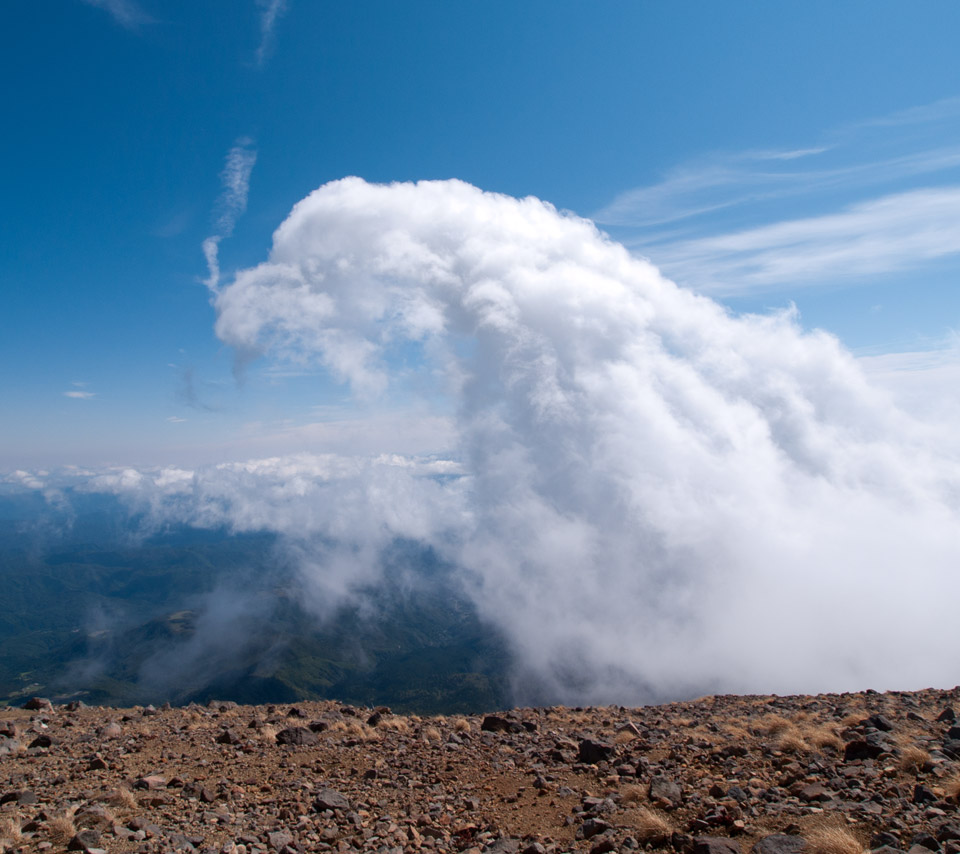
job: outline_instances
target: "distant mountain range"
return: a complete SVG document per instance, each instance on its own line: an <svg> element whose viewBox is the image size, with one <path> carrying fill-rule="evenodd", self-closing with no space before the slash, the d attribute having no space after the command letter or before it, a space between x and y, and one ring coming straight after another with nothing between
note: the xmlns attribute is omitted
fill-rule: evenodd
<svg viewBox="0 0 960 854"><path fill-rule="evenodd" d="M221 700L254 703L331 699L425 713L477 712L507 706L507 655L501 639L479 619L471 603L453 587L433 553L410 543L396 542L385 564L386 581L350 599L323 621L305 607L301 581L274 535L180 528L143 535L141 521L108 495L70 495L69 510L48 505L36 493L0 494L0 704L14 704L39 693L57 700L82 699L89 704L114 705Z"/></svg>

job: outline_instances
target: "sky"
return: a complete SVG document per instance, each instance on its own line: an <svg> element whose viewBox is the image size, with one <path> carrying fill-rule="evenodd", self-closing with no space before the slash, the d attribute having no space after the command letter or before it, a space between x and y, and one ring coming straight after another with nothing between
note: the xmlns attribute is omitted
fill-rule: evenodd
<svg viewBox="0 0 960 854"><path fill-rule="evenodd" d="M502 2L343 3L121 0L9 2L2 57L5 77L2 192L3 379L0 466L199 463L301 448L290 431L324 423L350 396L324 376L295 376L264 359L243 362L215 336L203 246L213 237L223 280L266 257L274 231L297 201L327 182L353 174L373 182L457 178L489 191L537 197L588 218L681 284L743 312L796 306L803 327L828 329L861 357L890 357L865 365L924 403L954 389L960 240L960 68L952 38L960 13L955 3L815 2L766 4Z"/></svg>
<svg viewBox="0 0 960 854"><path fill-rule="evenodd" d="M179 523L276 532L296 557L305 598L321 617L382 578L384 553L398 538L431 548L514 652L516 685L536 688L530 700L626 702L709 691L800 691L940 687L955 683L953 604L960 595L960 343L960 62L954 45L960 10L954 2L901 3L395 2L41 0L8 4L3 50L6 89L2 184L3 380L0 457L5 487L37 491L59 508L74 489L117 495L148 524Z"/></svg>

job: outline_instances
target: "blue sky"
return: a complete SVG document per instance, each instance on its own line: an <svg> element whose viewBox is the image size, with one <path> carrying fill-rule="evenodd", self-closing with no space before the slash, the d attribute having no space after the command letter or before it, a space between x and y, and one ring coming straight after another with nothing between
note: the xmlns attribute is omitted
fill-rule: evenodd
<svg viewBox="0 0 960 854"><path fill-rule="evenodd" d="M5 367L0 412L0 468L75 465L197 463L319 448L311 428L356 407L343 387L315 367L298 371L263 358L243 363L215 335L203 241L217 236L221 281L267 257L272 234L299 200L327 181L354 174L374 183L452 177L510 196L533 195L588 218L686 287L707 294L741 313L797 306L802 325L830 330L858 355L867 369L920 407L955 393L960 261L960 6L952 2L806 2L713 4L686 2L342 2L226 0L33 0L6 4L3 43L2 220L0 350Z"/></svg>

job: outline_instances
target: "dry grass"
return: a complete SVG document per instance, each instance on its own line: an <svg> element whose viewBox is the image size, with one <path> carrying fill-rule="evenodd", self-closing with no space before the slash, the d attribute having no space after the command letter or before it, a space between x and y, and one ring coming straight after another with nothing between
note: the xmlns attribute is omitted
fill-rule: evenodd
<svg viewBox="0 0 960 854"><path fill-rule="evenodd" d="M11 815L9 815L0 820L0 839L7 840L14 843L18 843L21 839L21 820L18 812L15 812Z"/></svg>
<svg viewBox="0 0 960 854"><path fill-rule="evenodd" d="M138 809L139 805L135 796L130 789L124 787L121 787L109 792L103 797L102 801L121 811L134 811Z"/></svg>
<svg viewBox="0 0 960 854"><path fill-rule="evenodd" d="M809 848L809 854L864 854L866 849L857 837L849 830L843 827L835 825L824 825L811 830L805 835Z"/></svg>
<svg viewBox="0 0 960 854"><path fill-rule="evenodd" d="M939 787L942 791L945 798L950 801L956 804L960 804L960 772L959 772L945 778L942 782Z"/></svg>
<svg viewBox="0 0 960 854"><path fill-rule="evenodd" d="M657 844L669 839L675 830L674 826L662 812L645 807L641 807L637 814L634 826L635 835L641 842Z"/></svg>
<svg viewBox="0 0 960 854"><path fill-rule="evenodd" d="M47 830L50 841L63 844L67 843L76 833L77 829L73 821L73 815L74 811L72 808L62 815L51 818L47 823Z"/></svg>
<svg viewBox="0 0 960 854"><path fill-rule="evenodd" d="M635 740L638 737L632 732L626 729L617 732L614 738L614 743L620 745L629 743Z"/></svg>
<svg viewBox="0 0 960 854"><path fill-rule="evenodd" d="M471 726L469 720L463 717L459 717L454 720L453 727L454 731L461 734L471 732Z"/></svg>
<svg viewBox="0 0 960 854"><path fill-rule="evenodd" d="M774 745L776 749L784 753L804 753L809 752L810 746L804 739L798 729L793 728L780 732L775 740Z"/></svg>
<svg viewBox="0 0 960 854"><path fill-rule="evenodd" d="M763 716L756 722L755 727L757 731L761 734L769 736L777 736L789 731L797 729L794 723L780 714L770 713Z"/></svg>
<svg viewBox="0 0 960 854"><path fill-rule="evenodd" d="M377 727L382 730L395 732L401 734L408 734L411 728L406 718L402 717L392 717L382 720Z"/></svg>
<svg viewBox="0 0 960 854"><path fill-rule="evenodd" d="M751 738L751 733L747 727L739 723L731 723L723 725L721 733L724 737L732 742L743 742Z"/></svg>
<svg viewBox="0 0 960 854"><path fill-rule="evenodd" d="M364 723L357 721L352 721L347 726L346 733L349 737L360 740L364 742L380 741L380 736L375 729Z"/></svg>
<svg viewBox="0 0 960 854"><path fill-rule="evenodd" d="M829 748L840 752L844 747L844 743L835 729L827 724L822 724L817 726L812 726L802 729L802 737L811 745L819 749L824 749Z"/></svg>
<svg viewBox="0 0 960 854"><path fill-rule="evenodd" d="M931 759L929 752L916 746L908 746L903 749L897 765L900 771L906 773L917 774Z"/></svg>
<svg viewBox="0 0 960 854"><path fill-rule="evenodd" d="M623 787L620 792L621 798L621 803L626 804L641 803L647 800L647 791L645 786L634 784L630 784Z"/></svg>
<svg viewBox="0 0 960 854"><path fill-rule="evenodd" d="M432 743L440 742L442 738L442 734L438 728L434 726L427 726L422 731L422 735L425 741Z"/></svg>
<svg viewBox="0 0 960 854"><path fill-rule="evenodd" d="M269 724L265 724L256 731L259 739L271 744L275 743L276 737L279 731L276 726Z"/></svg>

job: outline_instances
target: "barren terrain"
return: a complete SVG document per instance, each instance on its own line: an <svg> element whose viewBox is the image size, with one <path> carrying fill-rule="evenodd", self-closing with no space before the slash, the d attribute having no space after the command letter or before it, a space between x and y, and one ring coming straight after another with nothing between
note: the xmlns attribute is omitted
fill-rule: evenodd
<svg viewBox="0 0 960 854"><path fill-rule="evenodd" d="M382 852L603 852L645 849L692 854L795 854L850 854L884 847L922 854L960 852L960 724L954 720L960 689L908 693L867 693L795 697L719 696L661 706L518 709L489 716L421 718L330 702L267 706L211 703L205 706L123 709L57 706L38 700L0 712L0 845L4 851L235 852L377 851Z"/></svg>

